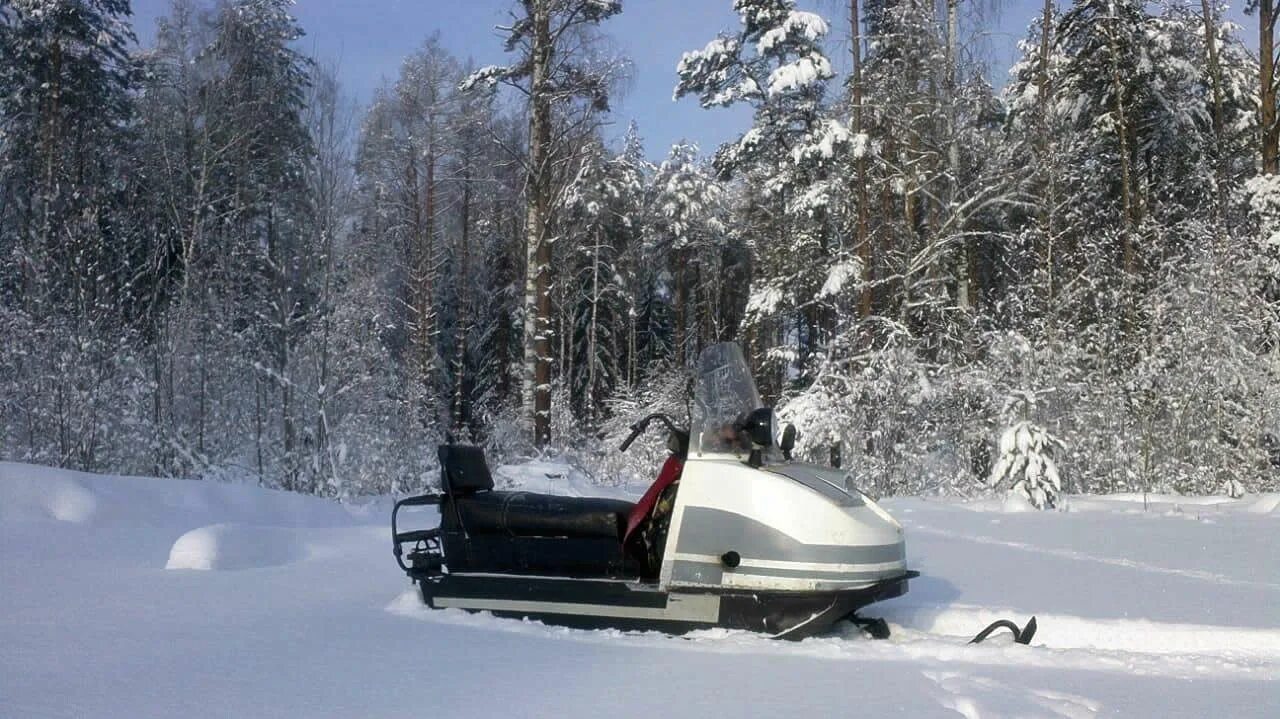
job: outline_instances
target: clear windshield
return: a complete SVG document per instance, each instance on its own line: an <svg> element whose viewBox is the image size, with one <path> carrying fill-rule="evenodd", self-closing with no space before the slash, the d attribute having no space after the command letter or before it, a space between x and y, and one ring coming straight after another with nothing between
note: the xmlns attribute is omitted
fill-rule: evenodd
<svg viewBox="0 0 1280 719"><path fill-rule="evenodd" d="M721 343L706 348L698 359L696 384L691 415L691 451L695 453L744 453L750 450L750 442L734 430L734 423L746 414L762 406L760 398L740 347L735 343Z"/></svg>

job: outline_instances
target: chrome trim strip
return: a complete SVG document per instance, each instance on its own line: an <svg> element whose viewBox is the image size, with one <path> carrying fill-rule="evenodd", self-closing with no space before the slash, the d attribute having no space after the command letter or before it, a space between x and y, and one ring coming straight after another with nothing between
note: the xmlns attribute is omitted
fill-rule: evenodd
<svg viewBox="0 0 1280 719"><path fill-rule="evenodd" d="M720 596L713 594L670 594L665 607L661 608L579 603L436 596L432 597L432 605L438 608L456 608L481 611L526 612L533 614L569 614L605 617L715 623L719 621Z"/></svg>

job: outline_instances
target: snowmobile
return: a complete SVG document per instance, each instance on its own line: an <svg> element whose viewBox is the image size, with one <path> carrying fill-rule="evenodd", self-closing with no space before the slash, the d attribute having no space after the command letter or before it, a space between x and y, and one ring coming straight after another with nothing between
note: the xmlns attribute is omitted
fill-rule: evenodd
<svg viewBox="0 0 1280 719"><path fill-rule="evenodd" d="M454 443L440 446L441 491L400 500L392 511L392 530L395 560L419 588L424 602L432 608L457 608L572 627L653 630L675 634L714 627L749 630L794 640L821 632L848 618L877 636L888 636L887 624L855 615L861 607L904 594L917 573L906 569L903 527L840 470L792 461L796 428L779 429L772 409L763 406L739 346L725 342L705 349L697 362L689 426L681 428L671 416L655 413L636 422L619 449L624 452L654 424L666 429L668 455L656 479L638 502L497 490L481 449ZM439 526L402 532L400 513L405 507L438 506Z"/></svg>

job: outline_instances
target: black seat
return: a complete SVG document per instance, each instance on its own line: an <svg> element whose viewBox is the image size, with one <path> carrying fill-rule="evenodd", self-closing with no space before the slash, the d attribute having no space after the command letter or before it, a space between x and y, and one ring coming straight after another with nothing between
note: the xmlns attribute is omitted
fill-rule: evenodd
<svg viewBox="0 0 1280 719"><path fill-rule="evenodd" d="M606 538L620 540L633 504L622 500L599 498L579 498L514 491L494 491L492 478L480 448L460 445L444 445L439 448L443 488L454 505L463 530L470 535L500 535L524 537Z"/></svg>
<svg viewBox="0 0 1280 719"><path fill-rule="evenodd" d="M514 536L580 537L595 537L619 540L633 504L625 501L601 498L579 498L521 492L490 491L471 495L459 500L457 506L463 526L469 534L504 534Z"/></svg>

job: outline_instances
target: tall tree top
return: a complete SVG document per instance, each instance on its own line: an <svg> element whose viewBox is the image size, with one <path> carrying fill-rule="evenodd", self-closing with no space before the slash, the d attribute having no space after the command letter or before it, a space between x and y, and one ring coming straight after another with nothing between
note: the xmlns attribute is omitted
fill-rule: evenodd
<svg viewBox="0 0 1280 719"><path fill-rule="evenodd" d="M622 11L621 0L521 0L522 14L513 15L513 24L497 28L506 34L505 47L508 52L520 52L513 64L486 66L468 76L459 86L464 92L479 87L493 87L499 82L531 96L536 89L524 86L533 79L535 62L533 37L539 17L545 17L548 34L546 50L554 59L549 64L552 70L543 87L536 88L537 92L566 99L581 98L588 100L594 110L608 111L608 88L614 79L611 69L619 63L601 63L588 52L562 52L563 43L574 35Z"/></svg>
<svg viewBox="0 0 1280 719"><path fill-rule="evenodd" d="M829 29L827 22L813 13L796 10L793 0L736 0L734 6L743 27L735 36L723 32L701 49L685 53L677 66L679 79L674 96L696 95L705 108L747 103L755 109L755 124L735 142L721 147L716 159L717 170L728 176L739 168L763 161L769 164L777 160L800 163L810 159L829 160L836 145L846 144L850 135L839 122L819 122L827 81L835 75L821 45Z"/></svg>
<svg viewBox="0 0 1280 719"><path fill-rule="evenodd" d="M98 120L121 119L128 111L124 90L130 83L133 66L127 47L136 40L128 20L131 13L129 0L0 0L0 125L19 120L24 114L21 108L31 99L47 95L51 88L57 88L60 106L69 109L98 105L94 118L75 118L91 124Z"/></svg>

